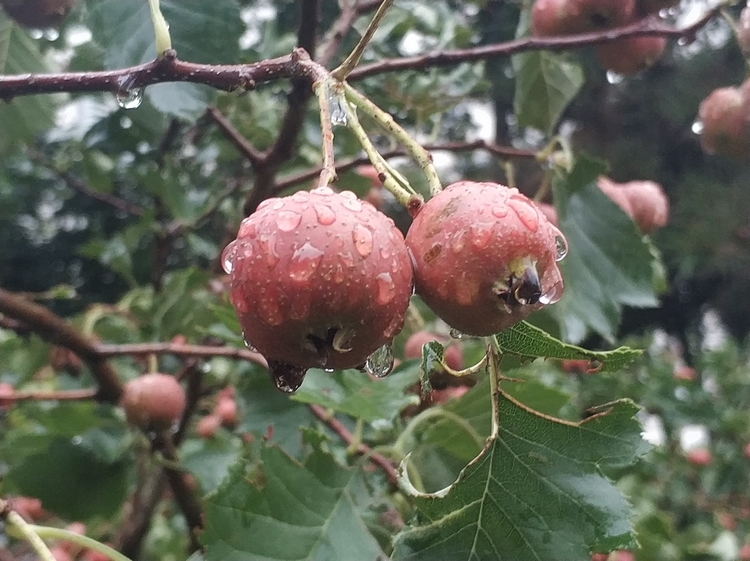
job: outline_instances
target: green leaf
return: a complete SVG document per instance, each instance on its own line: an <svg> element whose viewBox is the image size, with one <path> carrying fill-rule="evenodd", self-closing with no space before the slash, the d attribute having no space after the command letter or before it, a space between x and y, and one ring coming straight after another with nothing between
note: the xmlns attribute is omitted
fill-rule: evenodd
<svg viewBox="0 0 750 561"><path fill-rule="evenodd" d="M308 371L302 386L292 397L295 401L318 404L326 408L370 422L378 420L393 420L406 406L419 404L419 397L414 394L405 394L405 391L419 381L419 371L417 365L409 363L398 369L384 379L374 379L359 370L347 370L330 373L315 369Z"/></svg>
<svg viewBox="0 0 750 561"><path fill-rule="evenodd" d="M195 439L187 440L181 447L181 466L195 476L204 492L210 492L216 489L224 478L229 472L230 467L237 462L242 450L242 446L238 438L229 436L227 432L222 430L210 439Z"/></svg>
<svg viewBox="0 0 750 561"><path fill-rule="evenodd" d="M558 318L564 338L572 342L580 342L591 329L611 341L620 322L622 306L653 307L658 304L654 271L655 254L651 250L650 242L641 235L629 217L592 182L572 193L567 180L555 180L554 185L555 202L560 214L560 228L567 238L569 249L567 257L560 263L565 283L565 293L562 299L550 309Z"/></svg>
<svg viewBox="0 0 750 561"><path fill-rule="evenodd" d="M0 153L6 152L10 149L31 140L36 135L53 125L55 105L52 96L37 95L13 99L8 102L0 101ZM15 24L0 10L0 74L12 75L32 73L47 73L49 69L36 45L26 32Z"/></svg>
<svg viewBox="0 0 750 561"><path fill-rule="evenodd" d="M578 424L564 422L537 414L501 394L498 405L499 435L491 440L481 454L467 466L453 486L443 493L431 495L420 494L415 500L418 515L396 538L393 559L410 561L442 559L461 560L490 559L578 561L588 558L591 551L609 551L633 546L630 506L612 482L601 473L600 468L629 466L645 453L649 446L640 438L641 427L634 418L638 409L632 402L625 400L602 406L597 414Z"/></svg>
<svg viewBox="0 0 750 561"><path fill-rule="evenodd" d="M385 556L367 527L360 511L369 504L371 499L360 470L340 467L329 455L317 450L301 465L275 447L266 447L261 452L262 462L258 469L247 477L241 464L237 466L213 496L207 498L205 514L206 527L201 539L206 548L205 555L208 561L290 560L295 559L330 561L374 560Z"/></svg>
<svg viewBox="0 0 750 561"><path fill-rule="evenodd" d="M524 321L496 335L495 340L500 350L504 353L516 355L524 359L546 358L586 360L601 362L601 371L615 371L619 370L637 358L642 351L624 347L604 352L590 351L580 347L564 343L553 337L543 330Z"/></svg>

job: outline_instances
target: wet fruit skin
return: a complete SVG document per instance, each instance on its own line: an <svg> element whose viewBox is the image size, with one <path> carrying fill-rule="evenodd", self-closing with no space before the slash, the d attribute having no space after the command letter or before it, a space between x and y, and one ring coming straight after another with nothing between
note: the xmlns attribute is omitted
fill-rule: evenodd
<svg viewBox="0 0 750 561"><path fill-rule="evenodd" d="M77 0L2 0L0 2L8 15L18 23L24 27L41 29L59 26L72 8Z"/></svg>
<svg viewBox="0 0 750 561"><path fill-rule="evenodd" d="M120 403L123 408L129 423L145 430L162 430L167 429L180 419L186 407L186 397L185 392L179 383L173 376L160 373L147 373L126 383Z"/></svg>
<svg viewBox="0 0 750 561"><path fill-rule="evenodd" d="M630 21L635 11L635 0L536 0L532 8L531 17L531 33L535 36L547 36L566 35L587 32L624 25Z"/></svg>
<svg viewBox="0 0 750 561"><path fill-rule="evenodd" d="M595 50L600 64L603 68L625 76L631 76L653 65L662 55L666 47L667 41L662 37L643 36L623 39L610 43L598 45Z"/></svg>
<svg viewBox="0 0 750 561"><path fill-rule="evenodd" d="M416 292L437 315L452 327L468 335L487 336L504 330L562 296L563 281L556 262L567 250L565 239L558 229L550 223L534 203L516 190L499 184L462 181L451 185L428 201L416 216L406 238L414 262Z"/></svg>
<svg viewBox="0 0 750 561"><path fill-rule="evenodd" d="M231 297L247 342L267 359L272 370L300 383L305 368L316 367L343 369L361 366L370 354L392 339L402 328L413 285L412 268L403 237L392 220L350 192L334 193L330 188L318 188L309 192L299 192L289 197L272 199L263 202L255 213L243 221L236 241L225 250L225 263L231 271Z"/></svg>
<svg viewBox="0 0 750 561"><path fill-rule="evenodd" d="M747 101L750 93L750 83L746 82L742 88L728 87L716 89L700 103L698 119L704 125L700 137L701 146L706 153L724 155L740 160L746 160L750 155L750 112Z"/></svg>

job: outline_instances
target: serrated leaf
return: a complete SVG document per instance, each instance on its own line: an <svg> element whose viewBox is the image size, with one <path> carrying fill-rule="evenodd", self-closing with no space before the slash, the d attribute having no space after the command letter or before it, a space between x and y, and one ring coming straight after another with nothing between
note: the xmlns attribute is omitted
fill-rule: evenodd
<svg viewBox="0 0 750 561"><path fill-rule="evenodd" d="M417 366L412 363L399 368L385 378L375 379L357 370L347 370L330 373L315 369L308 371L302 386L293 396L293 400L308 403L314 403L335 411L369 422L380 420L393 420L406 406L419 404L419 397L414 394L408 394L404 392L419 381L419 371Z"/></svg>
<svg viewBox="0 0 750 561"><path fill-rule="evenodd" d="M206 500L205 520L207 525L201 537L207 561L300 560L343 561L380 559L386 557L367 527L359 511L371 501L360 470L341 467L328 455L316 449L303 466L275 447L266 447L261 452L262 462L251 478L246 477L242 465L233 470L215 494Z"/></svg>
<svg viewBox="0 0 750 561"><path fill-rule="evenodd" d="M182 446L180 452L182 467L194 475L198 481L202 490L207 493L216 489L229 471L230 467L236 463L242 451L242 445L237 437L230 437L226 431L219 431L212 439L195 439L187 440Z"/></svg>
<svg viewBox="0 0 750 561"><path fill-rule="evenodd" d="M53 125L55 105L53 96L27 96L0 103L0 152L4 152L13 147L30 140L38 133ZM49 71L42 55L29 35L14 23L0 9L0 74L13 75L31 73L44 73Z"/></svg>
<svg viewBox="0 0 750 561"><path fill-rule="evenodd" d="M621 467L630 465L646 452L648 447L640 436L641 428L634 417L638 409L632 402L625 400L602 406L596 415L579 424L569 423L536 414L502 394L498 401L499 435L491 440L481 454L467 466L453 486L442 495L424 495L414 498L418 514L414 521L396 537L393 560L418 560L449 559L453 560L510 559L517 561L578 561L588 558L591 551L609 551L633 546L630 521L630 506L611 481L601 474L600 467Z"/></svg>
<svg viewBox="0 0 750 561"><path fill-rule="evenodd" d="M495 340L499 349L504 353L516 355L524 359L547 358L562 359L587 360L601 362L601 371L615 371L619 370L637 358L643 351L625 347L621 347L612 351L601 352L588 350L574 345L564 343L548 334L543 330L524 321L496 335Z"/></svg>
<svg viewBox="0 0 750 561"><path fill-rule="evenodd" d="M594 182L571 193L565 180L554 182L555 201L560 217L559 227L566 236L569 247L568 256L560 263L565 283L565 293L562 299L550 309L559 318L564 339L579 343L591 329L609 340L614 340L623 305L639 307L653 307L658 305L654 272L655 255L651 250L650 242L640 234L631 219L600 190Z"/></svg>

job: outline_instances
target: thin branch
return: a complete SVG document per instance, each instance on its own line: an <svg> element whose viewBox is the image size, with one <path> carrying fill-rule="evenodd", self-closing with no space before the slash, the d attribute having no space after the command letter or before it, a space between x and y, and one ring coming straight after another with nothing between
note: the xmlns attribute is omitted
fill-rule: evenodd
<svg viewBox="0 0 750 561"><path fill-rule="evenodd" d="M9 395L5 396L1 400L14 402L23 401L70 401L89 400L97 397L98 391L95 387L88 389L67 390L49 391L17 391Z"/></svg>
<svg viewBox="0 0 750 561"><path fill-rule="evenodd" d="M537 153L533 151L498 145L481 140L470 142L451 142L422 145L427 151L438 151L461 152L477 150L485 150L501 158L535 158ZM293 186L313 179L319 176L323 168L319 166L296 173L281 177L276 183L273 194L277 194ZM339 160L336 164L336 171L341 172L346 171L365 164L371 164L368 156L358 156ZM404 149L394 149L380 154L386 159L408 155Z"/></svg>
<svg viewBox="0 0 750 561"><path fill-rule="evenodd" d="M186 357L224 357L253 362L267 369L267 364L262 355L253 351L231 347L200 345L183 345L172 343L137 343L117 345L100 344L95 347L95 352L102 357L123 356L121 355L140 356L152 354L168 354Z"/></svg>
<svg viewBox="0 0 750 561"><path fill-rule="evenodd" d="M168 482L164 470L159 470L151 479L145 489L141 488L136 491L142 493L141 497L146 496L139 504L139 508L134 510L124 517L125 522L114 542L117 546L116 548L129 558L139 558L143 540L148 532L153 514L161 501Z"/></svg>
<svg viewBox="0 0 750 561"><path fill-rule="evenodd" d="M332 76L338 80L343 81L359 63L365 51L375 34L379 26L393 2L393 0L383 0L362 36L352 51L338 68L332 71Z"/></svg>
<svg viewBox="0 0 750 561"><path fill-rule="evenodd" d="M641 36L660 36L670 38L684 38L691 39L716 16L721 12L722 4L710 10L690 27L678 28L664 23L657 18L645 18L634 23L623 27L588 33L568 36L544 37L529 37L467 49L446 50L410 57L384 60L359 67L353 70L348 78L350 82L382 73L406 70L419 70L432 67L448 66L464 62L478 61L501 57L505 57L522 52L539 50L562 51L599 44L615 42L620 39Z"/></svg>
<svg viewBox="0 0 750 561"><path fill-rule="evenodd" d="M6 290L0 289L0 313L20 321L27 325L42 338L52 343L68 348L77 354L87 365L98 383L99 389L97 399L108 402L117 403L122 392L122 386L115 371L102 354L97 351L97 347L74 328L67 322L47 309L37 304L24 299Z"/></svg>
<svg viewBox="0 0 750 561"><path fill-rule="evenodd" d="M379 453L373 452L371 448L361 442L356 450L361 454L368 456L370 462L381 468L392 485L397 487L398 481L398 474L396 469L391 460ZM343 424L332 416L322 407L312 403L309 407L312 413L319 419L328 425L347 445L351 445L354 440L354 436Z"/></svg>
<svg viewBox="0 0 750 561"><path fill-rule="evenodd" d="M382 0L366 0L358 2L353 1L344 5L340 14L336 21L331 26L327 34L328 38L325 40L320 49L321 53L315 60L326 67L336 54L341 43L353 25L357 17L375 9L382 3Z"/></svg>
<svg viewBox="0 0 750 561"><path fill-rule="evenodd" d="M253 147L217 108L213 107L209 107L206 112L207 116L213 120L234 145L249 162L254 169L262 164L264 160L264 154Z"/></svg>

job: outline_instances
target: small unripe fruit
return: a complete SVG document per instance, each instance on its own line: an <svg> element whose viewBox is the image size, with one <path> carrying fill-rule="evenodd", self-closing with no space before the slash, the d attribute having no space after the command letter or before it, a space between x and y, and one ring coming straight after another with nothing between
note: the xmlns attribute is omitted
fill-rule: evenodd
<svg viewBox="0 0 750 561"><path fill-rule="evenodd" d="M565 372L570 373L585 374L592 370L591 362L589 360L581 359L568 359L564 360L561 360L561 367Z"/></svg>
<svg viewBox="0 0 750 561"><path fill-rule="evenodd" d="M567 254L567 243L562 233L541 214L535 204L516 190L499 184L462 181L449 186L430 199L417 214L406 239L415 267L416 292L437 315L455 329L470 335L483 336L497 333L521 321L531 313L559 300L563 291L563 280L556 262Z"/></svg>
<svg viewBox="0 0 750 561"><path fill-rule="evenodd" d="M421 359L423 346L432 341L438 341L444 344L445 342L434 334L424 330L413 333L407 340L404 346L404 360ZM443 357L448 367L453 370L459 370L463 369L463 355L459 346L455 344L451 344L444 348L444 353Z"/></svg>
<svg viewBox="0 0 750 561"><path fill-rule="evenodd" d="M13 399L8 399L13 396L15 392L14 388L11 384L7 383L0 383L0 408L7 407L13 404Z"/></svg>
<svg viewBox="0 0 750 561"><path fill-rule="evenodd" d="M609 557L609 554L603 553L595 553L591 555L591 561L607 561Z"/></svg>
<svg viewBox="0 0 750 561"><path fill-rule="evenodd" d="M81 557L81 561L111 561L109 556L94 550L86 550Z"/></svg>
<svg viewBox="0 0 750 561"><path fill-rule="evenodd" d="M196 432L199 437L206 439L212 438L222 424L222 418L215 414L210 414L201 418L196 427Z"/></svg>
<svg viewBox="0 0 750 561"><path fill-rule="evenodd" d="M11 18L24 27L31 28L41 29L59 26L72 8L76 0L2 0L0 3Z"/></svg>
<svg viewBox="0 0 750 561"><path fill-rule="evenodd" d="M688 366L684 365L675 368L673 372L673 377L675 380L686 381L694 381L697 377L696 370Z"/></svg>
<svg viewBox="0 0 750 561"><path fill-rule="evenodd" d="M711 464L713 460L712 453L706 449L702 448L692 450L687 454L686 458L688 462L692 465L699 466L703 467Z"/></svg>
<svg viewBox="0 0 750 561"><path fill-rule="evenodd" d="M750 112L747 107L746 96L741 89L734 87L725 87L714 90L699 106L699 120L702 124L702 130L700 136L701 145L706 153L711 154L725 155L739 160L747 160L750 156Z"/></svg>
<svg viewBox="0 0 750 561"><path fill-rule="evenodd" d="M223 397L218 400L214 413L219 417L222 425L231 427L237 424L239 420L236 401L231 397Z"/></svg>
<svg viewBox="0 0 750 561"><path fill-rule="evenodd" d="M431 401L436 404L444 404L452 400L458 399L464 395L469 391L469 387L465 386L457 386L440 389L432 390L430 397Z"/></svg>
<svg viewBox="0 0 750 561"><path fill-rule="evenodd" d="M628 551L621 550L613 552L611 561L635 561L635 557L633 553Z"/></svg>
<svg viewBox="0 0 750 561"><path fill-rule="evenodd" d="M42 505L41 501L36 498L21 496L10 499L12 509L19 513L27 521L35 522L45 517L47 514Z"/></svg>
<svg viewBox="0 0 750 561"><path fill-rule="evenodd" d="M402 328L413 285L412 268L403 237L392 220L348 191L336 194L330 188L319 188L309 192L298 192L291 196L264 201L255 213L243 221L236 240L225 249L223 261L232 278L230 298L235 308L247 342L268 360L273 379L282 391L295 391L301 383L307 368L345 369L361 366L372 353L391 341Z"/></svg>
<svg viewBox="0 0 750 561"><path fill-rule="evenodd" d="M597 181L597 184L600 190L605 194L632 219L633 217L633 211L630 200L626 192L622 189L622 185L617 183L606 177L600 176Z"/></svg>
<svg viewBox="0 0 750 561"><path fill-rule="evenodd" d="M737 526L737 522L734 516L727 512L718 512L716 516L719 524L725 529L730 531L734 531Z"/></svg>
<svg viewBox="0 0 750 561"><path fill-rule="evenodd" d="M49 548L49 550L55 560L56 561L73 561L73 556L61 545L56 545Z"/></svg>
<svg viewBox="0 0 750 561"><path fill-rule="evenodd" d="M643 233L649 233L666 225L669 215L669 202L661 185L652 181L630 181L623 186L629 201L633 219Z"/></svg>
<svg viewBox="0 0 750 561"><path fill-rule="evenodd" d="M145 430L163 430L170 427L181 418L186 406L186 395L180 384L173 376L159 373L149 373L129 381L125 386L120 403L124 410L129 423Z"/></svg>
<svg viewBox="0 0 750 561"><path fill-rule="evenodd" d="M741 546L738 557L740 561L750 561L750 544L746 543Z"/></svg>
<svg viewBox="0 0 750 561"><path fill-rule="evenodd" d="M531 13L531 34L538 36L546 36L565 35L592 31L624 25L630 21L635 11L635 0L536 0Z"/></svg>
<svg viewBox="0 0 750 561"><path fill-rule="evenodd" d="M667 42L665 38L661 37L642 36L623 39L614 42L597 45L595 51L600 64L605 69L626 76L631 76L653 65L662 55L666 47Z"/></svg>

